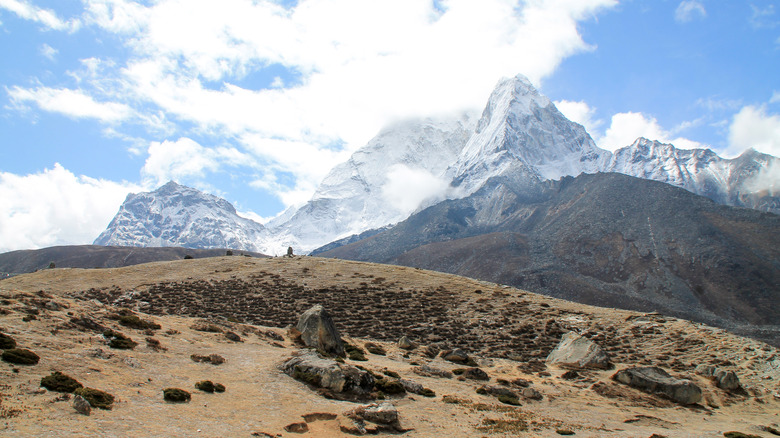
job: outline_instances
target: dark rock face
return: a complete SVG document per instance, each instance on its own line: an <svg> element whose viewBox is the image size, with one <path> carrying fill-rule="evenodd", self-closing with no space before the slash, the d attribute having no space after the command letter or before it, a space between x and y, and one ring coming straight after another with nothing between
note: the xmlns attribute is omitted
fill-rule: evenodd
<svg viewBox="0 0 780 438"><path fill-rule="evenodd" d="M680 404L694 404L699 402L702 397L702 390L690 380L675 379L662 369L657 367L635 367L618 371L612 378L619 382L636 388L646 392L662 395Z"/></svg>
<svg viewBox="0 0 780 438"><path fill-rule="evenodd" d="M594 342L573 332L570 332L563 335L561 341L551 353L547 357L546 362L550 364L557 364L571 367L608 369L612 366L608 357L601 347Z"/></svg>
<svg viewBox="0 0 780 438"><path fill-rule="evenodd" d="M761 330L757 325L775 326L780 319L780 290L777 286L780 282L780 215L724 206L671 185L617 174L582 175L540 184L533 193L507 179L492 179L468 198L442 202L415 214L392 228L369 238L319 254L326 257L395 264L440 271L512 286L581 303L643 311L655 311L718 326L780 345L776 332Z"/></svg>
<svg viewBox="0 0 780 438"><path fill-rule="evenodd" d="M339 333L332 319L327 311L320 305L315 305L300 316L296 327L301 333L301 338L305 345L311 347L316 348L329 354L344 357L345 353L343 342Z"/></svg>
<svg viewBox="0 0 780 438"><path fill-rule="evenodd" d="M292 377L319 388L325 388L338 394L357 395L364 395L369 393L373 387L375 381L372 374L349 365L341 364L331 359L324 358L314 351L310 350L304 350L285 362L281 367L282 371Z"/></svg>

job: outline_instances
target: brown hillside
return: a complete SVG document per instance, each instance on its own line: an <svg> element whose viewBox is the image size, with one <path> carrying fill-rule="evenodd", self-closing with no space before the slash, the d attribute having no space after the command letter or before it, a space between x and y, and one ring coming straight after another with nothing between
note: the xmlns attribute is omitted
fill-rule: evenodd
<svg viewBox="0 0 780 438"><path fill-rule="evenodd" d="M358 404L324 398L305 385L280 372L277 367L298 349L284 328L315 303L324 305L334 317L338 329L353 345L362 346L369 340L385 348L386 355L366 354L368 362L345 360L378 373L393 372L434 391L435 398L411 394L387 397L397 408L407 437L472 436L557 436L568 429L578 436L674 437L719 436L733 430L769 437L780 421L780 355L774 347L700 324L649 314L580 305L490 283L418 269L308 257L260 259L237 256L153 263L114 269L49 269L0 281L0 331L41 357L37 365L0 364L0 436L343 436L344 413ZM678 377L689 378L701 387L705 396L698 405L683 406L611 381L614 371L584 370L570 380L561 377L567 370L543 362L566 331L578 331L603 346L618 369L636 365L658 365ZM66 396L39 388L40 379L55 371L66 373L87 386L109 392L117 398L111 411L94 409L88 418L75 412ZM425 376L413 372L421 364L448 371L464 367L424 353L432 346L465 349L489 377L489 382ZM541 400L519 397L520 407L502 403L495 397L475 392L484 383L520 391L525 383L542 395ZM736 372L744 390L730 392L717 388L710 379L693 372L697 365L711 365ZM132 350L110 349L102 333L84 328L87 320L123 333L139 344ZM132 329L111 318L123 308L160 325L160 329ZM176 387L192 392L191 402L177 405L163 401L162 389ZM196 382L208 379L225 385L226 393L203 393L193 387ZM193 361L190 356L218 354L226 360L219 365ZM409 352L398 348L395 343L402 334L421 346ZM284 426L304 422L310 431L300 434L286 431ZM198 325L217 327L220 332L197 331ZM240 335L239 343L224 336L228 330Z"/></svg>

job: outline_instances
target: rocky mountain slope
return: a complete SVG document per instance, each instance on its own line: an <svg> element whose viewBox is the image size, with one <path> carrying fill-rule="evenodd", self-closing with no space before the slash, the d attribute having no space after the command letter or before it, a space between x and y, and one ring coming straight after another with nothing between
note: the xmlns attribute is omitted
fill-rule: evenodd
<svg viewBox="0 0 780 438"><path fill-rule="evenodd" d="M700 324L663 316L579 305L499 285L417 269L307 257L271 258L220 257L148 264L116 269L49 269L0 281L0 327L4 363L0 370L0 434L12 436L202 436L319 437L354 436L373 431L378 436L482 436L675 437L774 436L780 426L780 350ZM326 306L351 353L341 360L317 359L332 371L364 376L375 388L350 402L314 374L281 372L291 359L311 355L299 344L294 330L284 329L315 303ZM624 384L617 377L639 366L653 366L701 392L692 405ZM580 333L582 342L600 345L614 369L586 368L545 362L567 332ZM73 394L39 386L55 370L114 397L109 410L92 408L88 417L76 412ZM39 357L36 364L10 364L9 340ZM185 390L191 397L181 402L166 401L162 390L170 388ZM195 389L207 380L223 385L224 393ZM136 344L126 342L115 343L117 331ZM411 343L397 342L405 335Z"/></svg>
<svg viewBox="0 0 780 438"><path fill-rule="evenodd" d="M494 178L469 197L444 202L419 212L392 228L368 238L317 254L322 256L403 265L448 272L514 286L565 299L596 305L660 312L743 331L780 345L780 314L774 303L780 302L780 234L780 215L724 206L670 185L617 174L585 174L542 185L532 198L523 187L518 189L511 178Z"/></svg>
<svg viewBox="0 0 780 438"><path fill-rule="evenodd" d="M152 192L133 194L129 194L116 215L102 234L94 241L94 245L105 245L143 247L149 246L154 247L177 246L192 248L229 248L248 251L259 251L268 234L262 225L251 220L238 216L234 207L224 199L181 185L172 181Z"/></svg>

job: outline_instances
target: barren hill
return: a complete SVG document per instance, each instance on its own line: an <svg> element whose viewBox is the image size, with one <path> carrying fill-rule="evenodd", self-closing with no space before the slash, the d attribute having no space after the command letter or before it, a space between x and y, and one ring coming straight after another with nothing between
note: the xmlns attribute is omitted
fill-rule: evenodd
<svg viewBox="0 0 780 438"><path fill-rule="evenodd" d="M697 323L664 316L580 305L486 282L411 268L308 257L274 258L217 257L154 263L111 269L49 269L0 281L0 331L40 357L37 365L0 365L0 436L342 436L352 432L348 415L359 403L323 398L314 388L281 372L278 366L302 348L286 328L313 304L323 304L333 316L338 330L351 345L368 350L365 361L346 357L342 366L359 365L380 377L412 381L434 392L425 396L412 393L383 395L397 410L402 429L393 433L411 437L464 436L598 436L655 437L721 436L732 430L769 438L780 426L780 355L775 347ZM698 404L682 405L613 381L615 371L639 365L657 365L676 377L689 379L701 388L704 396ZM616 366L611 370L580 369L576 372L543 362L565 332L578 332L602 346ZM81 416L71 407L73 397L39 388L40 380L57 370L89 386L116 396L112 410L93 409L90 416ZM435 351L462 348L489 380L474 380L458 374L465 366L450 363ZM702 366L736 373L742 386L737 390L723 390L701 372ZM132 349L110 349L104 328L120 332L139 344ZM192 394L188 404L163 401L163 388L183 388ZM194 384L207 379L225 385L224 394L196 391ZM122 315L157 324L160 328L133 328L120 324ZM519 398L499 401L494 388L510 390ZM396 341L404 335L419 346L404 351ZM207 363L212 354L224 359L224 364ZM442 378L420 369L442 371Z"/></svg>

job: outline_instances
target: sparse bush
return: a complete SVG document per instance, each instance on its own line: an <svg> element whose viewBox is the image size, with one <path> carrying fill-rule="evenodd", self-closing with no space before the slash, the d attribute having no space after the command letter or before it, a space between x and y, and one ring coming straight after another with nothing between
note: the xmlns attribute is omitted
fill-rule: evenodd
<svg viewBox="0 0 780 438"><path fill-rule="evenodd" d="M152 337L147 337L145 340L148 347L151 348L156 351L167 351L167 348L163 347L160 342L160 341Z"/></svg>
<svg viewBox="0 0 780 438"><path fill-rule="evenodd" d="M365 361L369 360L365 357L364 351L361 348L345 342L344 346L347 356L350 360L359 361Z"/></svg>
<svg viewBox="0 0 780 438"><path fill-rule="evenodd" d="M370 342L368 342L364 344L367 351L373 354L378 355L384 356L387 354L386 353L385 349L378 345Z"/></svg>
<svg viewBox="0 0 780 438"><path fill-rule="evenodd" d="M50 269L54 269L56 265L55 264L54 262L50 262L49 266L47 267Z"/></svg>
<svg viewBox="0 0 780 438"><path fill-rule="evenodd" d="M196 382L195 387L199 390L210 393L214 393L215 392L220 393L225 391L224 385L218 383L214 383L208 379L204 381Z"/></svg>
<svg viewBox="0 0 780 438"><path fill-rule="evenodd" d="M10 363L22 365L34 365L38 363L40 359L38 355L31 351L26 349L12 348L14 349L10 349L4 350L1 357L3 361Z"/></svg>
<svg viewBox="0 0 780 438"><path fill-rule="evenodd" d="M321 376L317 374L304 371L299 367L295 367L292 377L296 380L318 387L322 386L321 385Z"/></svg>
<svg viewBox="0 0 780 438"><path fill-rule="evenodd" d="M380 391L386 394L402 394L406 392L402 384L398 380L384 379L377 379L375 382L375 388Z"/></svg>
<svg viewBox="0 0 780 438"><path fill-rule="evenodd" d="M233 251L231 250L227 250L226 252L226 256L233 256Z"/></svg>
<svg viewBox="0 0 780 438"><path fill-rule="evenodd" d="M241 337L237 334L231 331L225 333L225 337L229 340L235 342L242 342L242 341Z"/></svg>
<svg viewBox="0 0 780 438"><path fill-rule="evenodd" d="M191 394L183 389L175 388L167 388L163 390L164 400L170 402L176 403L180 403L189 402L191 399Z"/></svg>
<svg viewBox="0 0 780 438"><path fill-rule="evenodd" d="M74 394L82 397L89 402L92 407L98 408L106 410L110 410L114 401L114 396L103 391L101 391L93 388L83 387L75 390Z"/></svg>
<svg viewBox="0 0 780 438"><path fill-rule="evenodd" d="M384 371L383 369L383 374L385 374L387 376L392 377L397 379L401 377L400 376L397 372L390 370L385 369Z"/></svg>
<svg viewBox="0 0 780 438"><path fill-rule="evenodd" d="M108 347L116 349L133 349L137 344L137 343L123 334L110 329L104 331L103 336L109 340Z"/></svg>
<svg viewBox="0 0 780 438"><path fill-rule="evenodd" d="M519 399L516 397L511 396L507 395L498 395L498 400L502 403L511 405L515 406L519 406L521 405Z"/></svg>
<svg viewBox="0 0 780 438"><path fill-rule="evenodd" d="M560 435L569 436L569 435L573 435L576 434L572 431L567 429L559 429L555 431Z"/></svg>
<svg viewBox="0 0 780 438"><path fill-rule="evenodd" d="M0 349L12 349L16 347L16 341L11 337L5 334L1 333L0 334Z"/></svg>
<svg viewBox="0 0 780 438"><path fill-rule="evenodd" d="M213 365L219 365L225 362L225 358L217 354L212 354L207 356L203 355L192 354L190 357L195 362L199 362L210 363Z"/></svg>
<svg viewBox="0 0 780 438"><path fill-rule="evenodd" d="M184 256L185 261L186 260L189 260L195 258L191 255L188 254Z"/></svg>
<svg viewBox="0 0 780 438"><path fill-rule="evenodd" d="M457 368L455 369L453 369L452 372L455 375L462 375L466 370L467 369Z"/></svg>
<svg viewBox="0 0 780 438"><path fill-rule="evenodd" d="M56 371L51 374L41 379L40 386L52 391L67 393L73 393L76 389L84 387L83 385L75 379L58 371Z"/></svg>
<svg viewBox="0 0 780 438"><path fill-rule="evenodd" d="M220 327L214 324L203 322L197 322L190 326L191 329L198 331L214 333L223 333L223 329Z"/></svg>
<svg viewBox="0 0 780 438"><path fill-rule="evenodd" d="M126 315L120 315L116 318L121 325L131 328L141 330L158 330L162 327L158 324L147 320L144 320L136 315L128 314Z"/></svg>
<svg viewBox="0 0 780 438"><path fill-rule="evenodd" d="M423 390L419 392L419 395L423 395L422 396L431 398L436 396L435 392L432 390L428 388L423 388Z"/></svg>

